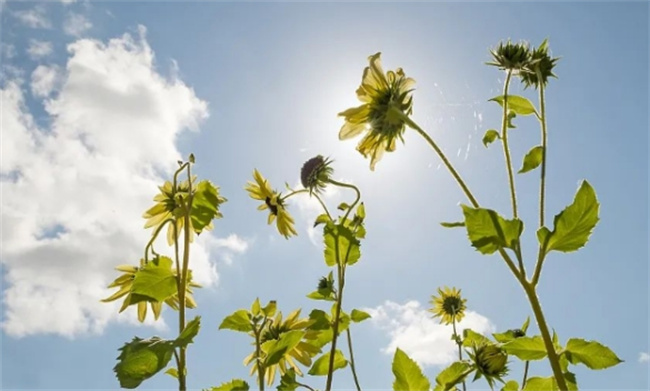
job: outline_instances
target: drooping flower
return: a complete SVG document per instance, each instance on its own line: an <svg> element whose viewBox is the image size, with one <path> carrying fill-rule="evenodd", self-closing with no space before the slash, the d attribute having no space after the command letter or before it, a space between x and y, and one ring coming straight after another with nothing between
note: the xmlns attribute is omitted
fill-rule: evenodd
<svg viewBox="0 0 650 391"><path fill-rule="evenodd" d="M462 299L460 290L456 288L451 288L445 287L444 290L439 288L438 289L439 296L432 296L432 300L430 302L434 307L428 310L434 314L434 318L440 318L440 323L450 324L452 323L461 321L465 314L466 306L466 299Z"/></svg>
<svg viewBox="0 0 650 391"><path fill-rule="evenodd" d="M330 165L332 161L320 155L312 158L305 162L301 170L301 183L305 188L310 190L310 194L314 192L319 193L326 187L328 181L333 173L333 169Z"/></svg>
<svg viewBox="0 0 650 391"><path fill-rule="evenodd" d="M396 148L396 142L398 138L404 143L403 134L406 126L404 117L412 114L412 93L415 80L406 76L401 68L385 73L382 68L380 58L381 53L377 53L369 57L369 66L364 69L361 85L356 92L358 99L365 104L344 111L338 114L346 119L339 133L339 139L343 140L355 137L365 131L367 132L358 145L357 150L366 158L370 156L371 160L370 169L374 170L375 165L381 158L384 152L393 152Z"/></svg>
<svg viewBox="0 0 650 391"><path fill-rule="evenodd" d="M258 210L269 209L268 225L276 221L277 228L281 235L288 239L291 235L298 235L294 227L294 221L292 217L288 212L281 194L271 189L267 180L255 169L253 175L255 182L249 181L245 189L249 193L250 197L263 202L258 208Z"/></svg>
<svg viewBox="0 0 650 391"><path fill-rule="evenodd" d="M549 77L558 77L553 73L553 69L559 59L551 57L548 50L548 40L545 39L539 47L532 50L529 63L521 74L521 78L527 89L530 85L537 89L541 86L545 86L548 82Z"/></svg>

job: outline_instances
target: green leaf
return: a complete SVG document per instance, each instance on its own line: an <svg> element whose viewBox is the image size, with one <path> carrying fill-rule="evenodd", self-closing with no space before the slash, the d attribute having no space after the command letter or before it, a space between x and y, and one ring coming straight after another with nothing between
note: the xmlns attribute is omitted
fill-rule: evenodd
<svg viewBox="0 0 650 391"><path fill-rule="evenodd" d="M256 299L252 305L251 307L251 311L250 311L253 316L257 316L260 314L261 310L261 304L259 298L256 298Z"/></svg>
<svg viewBox="0 0 650 391"><path fill-rule="evenodd" d="M264 361L264 366L267 367L277 364L283 357L296 347L304 336L305 332L300 330L294 330L282 334L278 340L271 340L272 344L269 344L266 357Z"/></svg>
<svg viewBox="0 0 650 391"><path fill-rule="evenodd" d="M271 300L266 306L262 308L262 311L266 317L273 317L275 314L277 310L277 303L275 300Z"/></svg>
<svg viewBox="0 0 650 391"><path fill-rule="evenodd" d="M573 338L568 340L565 351L568 360L574 365L581 363L593 370L605 369L616 365L622 362L612 350L596 341L586 341L582 339Z"/></svg>
<svg viewBox="0 0 650 391"><path fill-rule="evenodd" d="M554 377L555 376L545 377L546 378L538 377L533 377L528 379L522 391L558 391L559 387ZM574 374L570 372L565 372L563 375L569 391L577 391L578 389L576 379Z"/></svg>
<svg viewBox="0 0 650 391"><path fill-rule="evenodd" d="M319 225L320 224L325 224L331 221L330 217L326 214L325 213L320 215L315 219L315 221L313 227L315 227Z"/></svg>
<svg viewBox="0 0 650 391"><path fill-rule="evenodd" d="M495 141L496 139L500 139L500 135L498 131L494 129L491 129L487 130L482 140L483 144L487 149L488 145Z"/></svg>
<svg viewBox="0 0 650 391"><path fill-rule="evenodd" d="M523 223L520 219L507 220L500 216L493 210L481 208L473 208L466 205L461 205L463 210L468 235L473 247L483 254L491 254L501 248L509 248L514 249L517 245L521 234L523 230Z"/></svg>
<svg viewBox="0 0 650 391"><path fill-rule="evenodd" d="M175 378L178 378L178 371L177 369L172 367L173 368L169 368L166 372L165 370L165 374L167 374Z"/></svg>
<svg viewBox="0 0 650 391"><path fill-rule="evenodd" d="M475 345L479 345L490 344L491 342L490 340L481 334L474 331L470 329L463 329L463 341L462 345L465 347L471 347Z"/></svg>
<svg viewBox="0 0 650 391"><path fill-rule="evenodd" d="M247 311L242 309L235 312L224 319L218 329L228 329L236 331L245 332L249 332L254 330L251 324L251 320Z"/></svg>
<svg viewBox="0 0 650 391"><path fill-rule="evenodd" d="M323 376L328 374L329 365L330 357L330 352L327 352L317 359L313 364L308 373L309 375L316 376ZM348 363L341 351L337 349L335 352L333 366L333 371L346 367Z"/></svg>
<svg viewBox="0 0 650 391"><path fill-rule="evenodd" d="M365 219L366 216L364 203L362 201L357 208L356 212L356 216L362 220Z"/></svg>
<svg viewBox="0 0 650 391"><path fill-rule="evenodd" d="M511 380L507 382L501 390L502 391L517 391L519 390L519 386L517 382L518 381Z"/></svg>
<svg viewBox="0 0 650 391"><path fill-rule="evenodd" d="M527 332L529 325L530 321L530 317L527 317L526 321L524 323L521 328L521 330L525 333Z"/></svg>
<svg viewBox="0 0 650 391"><path fill-rule="evenodd" d="M465 227L465 222L442 222L441 225L442 226L446 228Z"/></svg>
<svg viewBox="0 0 650 391"><path fill-rule="evenodd" d="M508 110L507 117L507 128L513 129L517 127L512 123L512 121L517 116L516 112L512 110Z"/></svg>
<svg viewBox="0 0 650 391"><path fill-rule="evenodd" d="M363 225L359 225L356 229L355 234L356 238L361 239L365 238L366 234L366 230L364 226Z"/></svg>
<svg viewBox="0 0 650 391"><path fill-rule="evenodd" d="M331 267L336 265L337 257L337 248L340 262L344 263L347 258L347 265L352 265L358 261L361 255L360 250L360 242L349 229L341 224L327 224L324 229L324 241L325 245L324 256L327 265ZM337 237L338 239L338 246L337 243Z"/></svg>
<svg viewBox="0 0 650 391"><path fill-rule="evenodd" d="M507 353L515 356L524 361L540 360L547 356L547 352L543 340L541 336L535 336L531 337L521 337L504 344L502 347Z"/></svg>
<svg viewBox="0 0 650 391"><path fill-rule="evenodd" d="M515 95L507 95L507 105L509 110L511 110L520 115L528 115L536 113L534 105L526 98L521 96ZM493 98L488 101L494 101L498 103L502 106L504 101L504 96L502 95Z"/></svg>
<svg viewBox="0 0 650 391"><path fill-rule="evenodd" d="M360 310L354 309L353 309L350 316L352 321L357 323L361 322L366 319L371 318L371 315L366 312Z"/></svg>
<svg viewBox="0 0 650 391"><path fill-rule="evenodd" d="M517 173L525 173L534 169L538 167L542 163L543 153L543 146L535 146L525 155L522 168Z"/></svg>
<svg viewBox="0 0 650 391"><path fill-rule="evenodd" d="M345 211L349 209L350 207L350 205L344 202L343 202L339 204L337 208L338 210Z"/></svg>
<svg viewBox="0 0 650 391"><path fill-rule="evenodd" d="M332 292L325 292L325 290L316 290L307 295L307 297L314 300L335 301L335 299L332 295Z"/></svg>
<svg viewBox="0 0 650 391"><path fill-rule="evenodd" d="M296 390L299 386L296 380L296 374L294 368L289 368L284 374L281 378L280 383L277 387L277 391L292 391Z"/></svg>
<svg viewBox="0 0 650 391"><path fill-rule="evenodd" d="M195 191L193 198L190 216L193 228L196 233L199 234L209 225L213 219L223 217L219 211L219 205L226 201L226 199L220 196L218 189L209 180L204 180L199 182Z"/></svg>
<svg viewBox="0 0 650 391"><path fill-rule="evenodd" d="M163 340L156 336L146 340L136 337L130 342L125 344L120 350L119 363L113 368L121 387L132 389L137 387L145 380L151 377L161 370L166 367L172 357L174 349L173 341Z"/></svg>
<svg viewBox="0 0 650 391"><path fill-rule="evenodd" d="M172 270L172 259L162 256L150 262L149 262L135 273L131 290L132 294L148 297L155 301L161 302L167 299L177 293L176 279Z"/></svg>
<svg viewBox="0 0 650 391"><path fill-rule="evenodd" d="M404 352L397 347L392 364L392 371L395 376L395 380L393 384L393 390L398 391L415 391L430 390L430 381L426 378L418 365Z"/></svg>
<svg viewBox="0 0 650 391"><path fill-rule="evenodd" d="M599 220L599 204L596 197L595 191L587 181L583 181L575 196L572 204L568 206L561 212L555 216L554 223L554 230L548 234L548 230L543 228L539 230L537 235L544 250L547 253L553 250L564 252L569 252L578 250L586 244L593 229Z"/></svg>
<svg viewBox="0 0 650 391"><path fill-rule="evenodd" d="M463 381L467 376L471 372L467 371L472 367L469 363L461 361L453 363L442 371L439 374L436 378L436 382L438 386L435 388L438 390L445 391L453 389L453 387Z"/></svg>
<svg viewBox="0 0 650 391"><path fill-rule="evenodd" d="M207 391L249 391L249 386L247 382L241 379L234 379L229 382L224 383L217 387L213 387Z"/></svg>
<svg viewBox="0 0 650 391"><path fill-rule="evenodd" d="M174 342L174 347L184 347L193 342L193 338L198 334L200 327L200 316L196 316L193 320L186 324L185 328L179 336Z"/></svg>

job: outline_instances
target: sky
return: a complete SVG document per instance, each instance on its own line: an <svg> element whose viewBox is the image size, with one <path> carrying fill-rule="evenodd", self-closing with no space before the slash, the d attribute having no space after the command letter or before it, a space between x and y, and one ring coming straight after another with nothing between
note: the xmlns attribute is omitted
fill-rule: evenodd
<svg viewBox="0 0 650 391"><path fill-rule="evenodd" d="M380 51L385 69L401 68L416 81L413 119L437 141L483 205L507 215L510 207L502 152L496 143L487 149L480 143L485 130L500 126L500 106L487 100L501 93L504 73L486 65L490 49L504 39L525 40L536 46L548 37L552 54L561 58L546 92L549 135L547 220L568 205L583 178L594 186L600 202L600 221L586 247L575 253L549 255L537 290L547 319L562 341L574 337L601 341L626 362L603 372L574 367L581 389L649 389L648 258L648 131L649 7L647 2L268 3L172 2L67 2L0 2L1 190L1 389L119 389L112 371L118 348L134 336L174 338L175 313L166 308L161 321L139 324L132 308L118 315L119 303L99 303L113 292L105 287L117 276L114 266L137 262L150 235L141 217L161 184L171 176L177 160L196 155L195 173L219 186L227 200L213 231L198 238L190 260L196 279L205 286L194 294L199 305L189 316L202 315L202 330L188 350L189 388L202 389L239 377L253 382L242 362L252 349L247 335L217 329L223 317L254 302L276 300L285 314L298 307L306 314L322 305L305 297L329 271L323 261L321 232L310 228L319 206L311 199L295 197L288 203L300 235L285 241L243 190L255 167L280 191L286 182L298 187L301 164L318 153L333 158L334 178L358 185L368 214L361 261L347 271L345 309L366 309L374 318L351 328L361 387L374 390L392 389L391 359L397 346L415 359L431 380L455 358L449 327L440 325L427 312L430 298L440 286L460 287L470 309L461 326L485 333L520 327L531 311L522 290L498 256L482 256L471 247L463 230L444 229L439 222L460 220L464 195L421 136L409 129L395 152L386 154L373 171L355 148L358 140L339 141L340 112L359 103L355 97L368 56ZM521 215L526 225L523 244L529 271L535 254L538 171L516 176ZM510 139L516 169L529 148L539 143L539 126L531 117L518 118ZM161 373L140 386L145 389L174 389L176 380ZM348 191L328 189L324 198L331 208L354 197ZM352 376L347 368L335 377L335 389L352 389ZM538 102L535 92L515 83L510 90ZM532 365L533 375L550 376L546 361ZM323 388L324 378L308 377L306 383ZM522 368L513 364L511 377L520 381ZM469 389L488 389L482 380L469 384Z"/></svg>

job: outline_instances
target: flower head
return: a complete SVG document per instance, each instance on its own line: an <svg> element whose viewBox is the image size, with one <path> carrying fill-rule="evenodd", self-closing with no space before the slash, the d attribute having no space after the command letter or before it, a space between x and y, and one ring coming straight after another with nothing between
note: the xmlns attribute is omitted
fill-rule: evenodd
<svg viewBox="0 0 650 391"><path fill-rule="evenodd" d="M327 159L320 155L317 156L312 158L305 162L301 170L301 182L304 187L310 190L310 194L314 192L321 192L325 187L334 170L330 167L331 160Z"/></svg>
<svg viewBox="0 0 650 391"><path fill-rule="evenodd" d="M175 186L169 181L165 181L164 186L159 186L160 192L152 199L157 203L143 214L143 218L147 219L145 224L145 228L153 228L155 233L160 225L164 224L169 219L174 219L176 222L176 238L178 238L183 230L185 211L183 204L189 197L189 192L190 188L188 179ZM169 224L167 233L168 245L174 244L174 224ZM192 187L195 187L196 176L192 177ZM193 240L193 235L191 235L189 240ZM193 228L189 231L193 233Z"/></svg>
<svg viewBox="0 0 650 391"><path fill-rule="evenodd" d="M254 170L253 175L255 182L249 181L245 189L253 199L259 200L264 202L258 207L258 210L269 209L268 225L276 221L278 230L286 239L293 235L298 235L294 227L294 220L288 212L284 203L284 199L281 197L281 193L272 190L267 180L260 174L258 170Z"/></svg>
<svg viewBox="0 0 650 391"><path fill-rule="evenodd" d="M500 69L511 71L518 72L525 68L529 64L530 58L530 51L527 42L513 43L509 40L505 43L501 42L497 48L490 51L493 58L493 62L489 62L486 64L496 66Z"/></svg>
<svg viewBox="0 0 650 391"><path fill-rule="evenodd" d="M431 304L435 307L429 310L429 311L433 313L434 317L440 317L440 323L450 324L454 322L459 322L464 317L466 308L466 299L462 299L460 290L455 288L450 289L446 286L443 290L438 288L439 297L432 296Z"/></svg>
<svg viewBox="0 0 650 391"><path fill-rule="evenodd" d="M520 75L523 83L525 84L526 88L533 86L537 89L541 86L546 86L549 77L557 77L552 71L559 58L553 58L549 55L548 48L548 40L545 39L539 47L531 51L531 56L529 64L525 68L524 72Z"/></svg>
<svg viewBox="0 0 650 391"><path fill-rule="evenodd" d="M375 165L381 158L384 152L393 152L396 148L396 142L398 138L403 141L403 134L405 130L405 116L412 114L412 98L411 94L415 80L406 76L401 68L385 73L381 67L380 52L369 57L370 65L364 69L361 86L356 91L358 99L365 103L360 106L343 111L338 115L345 117L345 123L340 130L339 139L344 140L354 137L367 130L367 133L357 146L357 150L365 157L371 156L370 169L374 170Z"/></svg>
<svg viewBox="0 0 650 391"><path fill-rule="evenodd" d="M495 380L503 382L502 377L508 373L507 363L508 357L507 353L499 346L492 344L481 344L472 346L473 351L469 353L470 357L476 366L476 375L475 380L483 376L484 376L492 389Z"/></svg>

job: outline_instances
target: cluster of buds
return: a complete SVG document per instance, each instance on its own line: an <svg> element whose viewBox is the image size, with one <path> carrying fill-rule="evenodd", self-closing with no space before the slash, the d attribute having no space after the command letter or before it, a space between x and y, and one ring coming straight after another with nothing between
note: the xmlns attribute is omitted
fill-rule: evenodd
<svg viewBox="0 0 650 391"><path fill-rule="evenodd" d="M546 86L549 77L557 77L552 71L559 58L552 58L549 53L548 41L544 40L537 48L531 48L527 42L513 43L510 41L500 43L498 47L490 51L494 61L486 63L519 76L526 87L532 86L537 88Z"/></svg>

